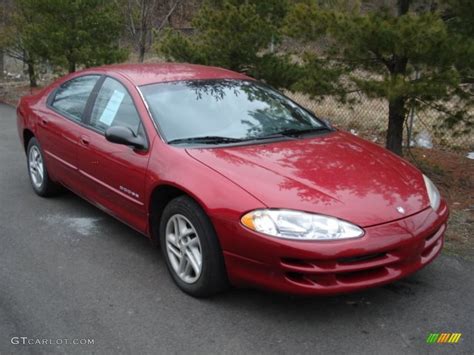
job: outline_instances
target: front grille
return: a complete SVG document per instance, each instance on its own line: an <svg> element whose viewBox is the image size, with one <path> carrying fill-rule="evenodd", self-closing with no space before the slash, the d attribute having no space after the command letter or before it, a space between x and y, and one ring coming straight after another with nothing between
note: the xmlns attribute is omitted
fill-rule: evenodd
<svg viewBox="0 0 474 355"><path fill-rule="evenodd" d="M318 287L327 287L345 285L356 285L368 281L374 281L387 279L391 270L396 270L404 266L408 263L419 263L423 264L430 260L438 253L442 246L443 241L442 237L447 226L443 224L440 228L423 239L418 239L413 243L405 246L399 249L383 251L375 253L356 255L350 257L329 259L317 259L307 260L292 258L281 258L281 265L288 280L299 285Z"/></svg>
<svg viewBox="0 0 474 355"><path fill-rule="evenodd" d="M430 258L432 254L435 254L441 247L443 242L442 240L442 236L446 228L446 224L443 224L437 231L431 234L427 237L425 239L422 252L421 255L422 258Z"/></svg>
<svg viewBox="0 0 474 355"><path fill-rule="evenodd" d="M360 262L365 261L382 258L386 256L386 253L376 253L378 254L373 254L358 256L346 258L339 259L339 263L344 264L348 264Z"/></svg>
<svg viewBox="0 0 474 355"><path fill-rule="evenodd" d="M381 278L387 275L389 273L385 267L379 267L377 268L364 270L346 273L336 274L336 279L340 282L349 284L350 283L354 283L363 282L364 280Z"/></svg>

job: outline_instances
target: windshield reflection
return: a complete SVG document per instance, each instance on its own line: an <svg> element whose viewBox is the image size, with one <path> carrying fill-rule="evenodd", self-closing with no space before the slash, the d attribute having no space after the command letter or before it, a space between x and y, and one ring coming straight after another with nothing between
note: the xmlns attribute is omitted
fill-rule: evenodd
<svg viewBox="0 0 474 355"><path fill-rule="evenodd" d="M292 130L301 131L321 128L325 125L308 112L278 92L258 82L237 80L194 80L148 85L141 88L143 94L150 108L153 118L159 126L168 141L200 137L220 137L245 140L270 136L282 131Z"/></svg>

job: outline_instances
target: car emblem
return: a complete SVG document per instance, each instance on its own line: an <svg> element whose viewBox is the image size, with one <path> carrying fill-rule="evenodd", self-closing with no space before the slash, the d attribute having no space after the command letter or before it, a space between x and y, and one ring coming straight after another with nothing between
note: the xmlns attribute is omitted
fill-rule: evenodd
<svg viewBox="0 0 474 355"><path fill-rule="evenodd" d="M399 206L396 208L397 210L400 214L405 214L405 209L403 207Z"/></svg>

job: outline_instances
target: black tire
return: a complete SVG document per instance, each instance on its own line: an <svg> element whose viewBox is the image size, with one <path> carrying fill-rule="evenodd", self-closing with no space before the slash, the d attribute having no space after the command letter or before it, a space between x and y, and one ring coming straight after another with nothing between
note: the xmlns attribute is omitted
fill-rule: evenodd
<svg viewBox="0 0 474 355"><path fill-rule="evenodd" d="M212 224L208 217L200 206L193 200L186 196L181 196L171 200L164 209L160 223L159 235L161 249L169 271L174 281L181 290L195 297L208 297L221 292L228 288L228 281L222 252L219 241ZM176 215L183 215L192 225L197 233L200 243L202 258L202 268L199 277L195 282L191 283L184 282L173 268L170 261L167 249L166 240L166 227L169 220Z"/></svg>
<svg viewBox="0 0 474 355"><path fill-rule="evenodd" d="M51 180L48 174L44 158L44 154L39 143L34 137L29 140L26 153L27 155L27 161L28 175L30 179L31 185L33 189L36 194L42 197L49 197L57 195L62 189L61 186ZM39 152L41 158L43 169L43 178L41 184L36 184L33 180L30 163L32 149L37 149L37 152Z"/></svg>

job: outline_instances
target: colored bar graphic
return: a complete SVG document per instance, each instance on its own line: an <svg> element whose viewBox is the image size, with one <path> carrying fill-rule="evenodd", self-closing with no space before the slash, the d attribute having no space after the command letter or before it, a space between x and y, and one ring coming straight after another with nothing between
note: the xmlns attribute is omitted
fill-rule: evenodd
<svg viewBox="0 0 474 355"><path fill-rule="evenodd" d="M430 334L429 334L427 339L426 342L429 343L435 343L437 340L439 336L439 333L432 333Z"/></svg>
<svg viewBox="0 0 474 355"><path fill-rule="evenodd" d="M438 339L438 343L445 343L448 339L450 335L449 333L441 333L441 334Z"/></svg>
<svg viewBox="0 0 474 355"><path fill-rule="evenodd" d="M446 343L454 344L458 343L462 335L462 333L430 333L426 339L426 343L430 344L437 343L441 344Z"/></svg>
<svg viewBox="0 0 474 355"><path fill-rule="evenodd" d="M449 343L458 343L460 339L462 334L460 333L452 333L452 334L449 340Z"/></svg>

